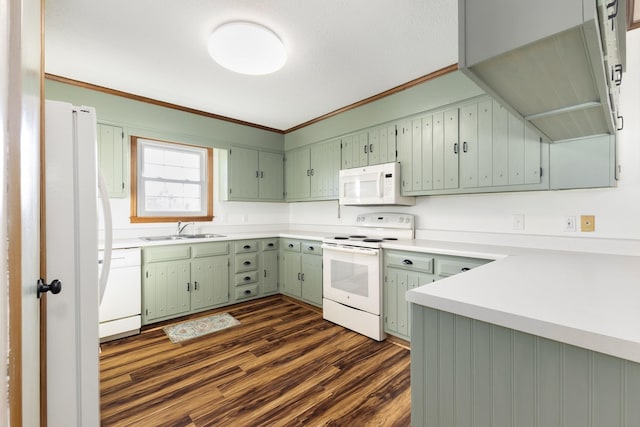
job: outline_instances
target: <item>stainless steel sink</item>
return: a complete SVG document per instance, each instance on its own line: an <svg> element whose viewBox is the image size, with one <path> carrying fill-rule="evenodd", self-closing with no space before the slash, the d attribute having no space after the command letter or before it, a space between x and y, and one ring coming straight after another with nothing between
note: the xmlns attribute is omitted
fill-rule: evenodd
<svg viewBox="0 0 640 427"><path fill-rule="evenodd" d="M141 237L142 240L151 241L155 241L174 240L180 240L184 238L184 236L178 235L164 235L162 236L153 236Z"/></svg>
<svg viewBox="0 0 640 427"><path fill-rule="evenodd" d="M203 234L190 234L180 235L179 237L188 239L205 238L217 238L226 237L226 235L218 234L205 233Z"/></svg>
<svg viewBox="0 0 640 427"><path fill-rule="evenodd" d="M149 241L156 241L177 240L194 239L213 238L217 238L226 237L225 235L219 234L203 233L205 234L195 234L173 235L151 236L141 237L142 240Z"/></svg>

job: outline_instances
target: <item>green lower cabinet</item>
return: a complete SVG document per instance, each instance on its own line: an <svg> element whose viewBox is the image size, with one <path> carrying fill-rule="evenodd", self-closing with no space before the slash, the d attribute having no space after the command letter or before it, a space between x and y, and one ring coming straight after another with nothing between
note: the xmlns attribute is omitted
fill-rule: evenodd
<svg viewBox="0 0 640 427"><path fill-rule="evenodd" d="M171 316L179 316L190 312L190 261L169 261L150 264L144 267L142 283L143 299L143 323L150 323L157 319L162 319Z"/></svg>
<svg viewBox="0 0 640 427"><path fill-rule="evenodd" d="M406 299L406 292L417 287L466 271L491 261L489 260L433 254L393 250L384 250L384 278L383 301L384 329L386 333L409 341L411 336L410 314L410 305Z"/></svg>
<svg viewBox="0 0 640 427"><path fill-rule="evenodd" d="M232 275L233 286L232 295L237 302L278 293L278 246L279 238L267 238L269 239L236 241L234 245L235 249L232 264L234 268Z"/></svg>
<svg viewBox="0 0 640 427"><path fill-rule="evenodd" d="M191 262L191 279L192 283L191 300L191 306L193 310L198 310L225 303L229 301L229 282L228 257L224 256L217 256L198 259Z"/></svg>
<svg viewBox="0 0 640 427"><path fill-rule="evenodd" d="M409 303L405 300L405 295L407 291L431 282L435 280L433 275L429 274L413 272L394 268L390 268L385 271L384 286L384 328L387 333L409 340L410 334L409 309Z"/></svg>
<svg viewBox="0 0 640 427"><path fill-rule="evenodd" d="M268 295L273 294L278 292L278 250L264 250L260 255L260 262L262 274L261 280L262 286L262 295Z"/></svg>
<svg viewBox="0 0 640 427"><path fill-rule="evenodd" d="M301 298L305 301L317 306L322 306L322 256L315 255L303 254L301 261Z"/></svg>
<svg viewBox="0 0 640 427"><path fill-rule="evenodd" d="M177 245L143 248L142 285L142 323L147 324L205 310L228 303L229 299L229 259L227 242L217 242L192 245Z"/></svg>
<svg viewBox="0 0 640 427"><path fill-rule="evenodd" d="M281 293L320 307L322 306L322 253L321 242L311 241L302 241L294 239L281 239L281 243L280 264L281 268L280 283L280 289Z"/></svg>

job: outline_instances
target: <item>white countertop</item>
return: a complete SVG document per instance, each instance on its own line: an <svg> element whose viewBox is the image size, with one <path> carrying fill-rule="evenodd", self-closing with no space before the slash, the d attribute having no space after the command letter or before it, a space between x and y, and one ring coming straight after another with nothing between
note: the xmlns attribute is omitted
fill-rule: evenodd
<svg viewBox="0 0 640 427"><path fill-rule="evenodd" d="M567 252L501 246L425 240L399 240L383 243L383 249L389 249L488 259L495 261L461 274L444 279L407 292L407 299L411 302L601 352L640 363L640 257L602 254ZM223 238L156 241L150 242L137 238L114 240L114 248L138 247L279 237L318 241L333 234L330 229L325 232L297 230L274 230L262 232L230 233Z"/></svg>
<svg viewBox="0 0 640 427"><path fill-rule="evenodd" d="M411 302L585 348L640 363L640 257L581 253L548 252L548 254L525 254L506 257L472 270L407 292L407 299Z"/></svg>

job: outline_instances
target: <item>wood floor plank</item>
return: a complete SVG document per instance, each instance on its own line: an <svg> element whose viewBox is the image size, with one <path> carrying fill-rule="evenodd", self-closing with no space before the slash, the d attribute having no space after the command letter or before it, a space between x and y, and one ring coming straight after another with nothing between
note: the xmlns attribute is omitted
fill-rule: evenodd
<svg viewBox="0 0 640 427"><path fill-rule="evenodd" d="M409 350L389 342L380 343L324 320L318 311L279 296L274 296L147 327L138 335L103 344L101 355L101 395L102 425L107 426L313 426L407 426L410 421ZM241 325L178 344L171 343L162 330L165 325L226 311L240 321Z"/></svg>

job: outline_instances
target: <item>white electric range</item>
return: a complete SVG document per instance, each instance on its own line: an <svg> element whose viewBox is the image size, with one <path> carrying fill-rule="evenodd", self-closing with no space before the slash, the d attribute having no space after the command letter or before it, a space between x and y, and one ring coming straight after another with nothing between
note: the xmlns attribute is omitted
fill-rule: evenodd
<svg viewBox="0 0 640 427"><path fill-rule="evenodd" d="M382 255L381 248L384 241L414 238L414 216L409 214L387 213L358 214L356 221L356 231L353 235L334 236L323 239L323 318L379 341L385 338L382 315Z"/></svg>

